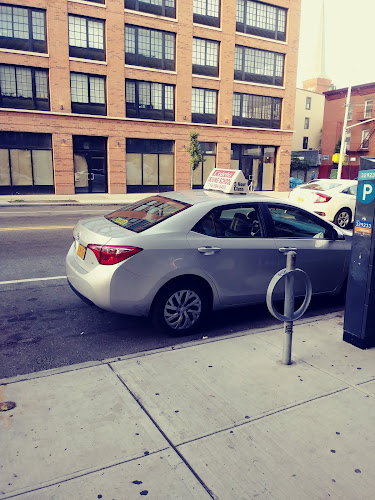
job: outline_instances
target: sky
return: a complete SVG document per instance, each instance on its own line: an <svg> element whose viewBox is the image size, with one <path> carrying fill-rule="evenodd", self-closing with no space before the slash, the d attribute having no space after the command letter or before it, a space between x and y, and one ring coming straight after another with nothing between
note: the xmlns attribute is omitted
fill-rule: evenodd
<svg viewBox="0 0 375 500"><path fill-rule="evenodd" d="M325 26L326 72L327 76L337 88L343 88L349 85L358 85L366 83L375 82L375 41L374 32L375 10L375 0L324 0L325 8ZM317 40L321 18L321 7L323 0L301 0L301 19L299 53L299 59L297 77L297 87L301 88L303 80L316 77L313 73Z"/></svg>

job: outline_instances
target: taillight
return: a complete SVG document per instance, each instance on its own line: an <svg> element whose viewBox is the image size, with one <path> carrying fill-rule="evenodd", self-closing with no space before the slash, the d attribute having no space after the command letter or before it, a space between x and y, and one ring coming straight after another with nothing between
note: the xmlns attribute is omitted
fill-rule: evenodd
<svg viewBox="0 0 375 500"><path fill-rule="evenodd" d="M92 251L98 260L99 264L106 265L111 265L119 263L140 252L142 249L137 247L125 246L112 246L104 245L90 244L86 247Z"/></svg>
<svg viewBox="0 0 375 500"><path fill-rule="evenodd" d="M330 196L320 193L316 193L318 192L314 193L317 197L317 199L313 202L316 203L323 203L328 202L331 198Z"/></svg>

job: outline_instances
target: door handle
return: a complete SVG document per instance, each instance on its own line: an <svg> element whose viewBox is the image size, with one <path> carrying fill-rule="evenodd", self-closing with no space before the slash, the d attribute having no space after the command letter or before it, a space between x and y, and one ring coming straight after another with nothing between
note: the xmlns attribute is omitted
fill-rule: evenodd
<svg viewBox="0 0 375 500"><path fill-rule="evenodd" d="M284 253L290 251L297 251L297 248L293 247L283 247L278 249L280 253Z"/></svg>
<svg viewBox="0 0 375 500"><path fill-rule="evenodd" d="M220 251L222 249L218 247L207 246L205 247L200 247L199 246L198 251L204 255L212 255Z"/></svg>

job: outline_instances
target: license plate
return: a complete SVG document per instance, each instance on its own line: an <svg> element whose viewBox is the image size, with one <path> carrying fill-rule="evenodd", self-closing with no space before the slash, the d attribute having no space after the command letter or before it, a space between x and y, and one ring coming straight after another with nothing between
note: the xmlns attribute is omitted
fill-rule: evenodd
<svg viewBox="0 0 375 500"><path fill-rule="evenodd" d="M84 259L85 257L86 252L86 248L82 245L80 243L77 250L77 254L80 258Z"/></svg>
<svg viewBox="0 0 375 500"><path fill-rule="evenodd" d="M297 202L303 202L304 200L304 198L300 197L298 197Z"/></svg>

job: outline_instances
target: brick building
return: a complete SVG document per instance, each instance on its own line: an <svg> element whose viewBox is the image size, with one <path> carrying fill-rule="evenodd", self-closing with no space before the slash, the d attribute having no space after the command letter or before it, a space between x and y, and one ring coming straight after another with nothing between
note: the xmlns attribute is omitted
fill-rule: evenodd
<svg viewBox="0 0 375 500"><path fill-rule="evenodd" d="M347 159L343 165L342 170L342 178L354 178L358 177L359 163L360 156L375 156L375 116L374 111L375 89L375 82L361 85L353 86L351 90L351 95L348 113L347 130L345 143ZM345 111L348 88L342 88L325 92L325 106L322 136L322 163L319 173L320 178L330 177L332 169L337 169L337 164L332 164L332 157L339 140L341 140Z"/></svg>
<svg viewBox="0 0 375 500"><path fill-rule="evenodd" d="M257 190L287 190L293 129L300 9L300 0L272 0L268 3L246 0L0 0L0 194L45 193L67 194L91 192L127 193L190 188L189 156L185 149L189 142L189 131L198 131L206 162L194 174L193 185L200 188L212 167L241 168Z"/></svg>

